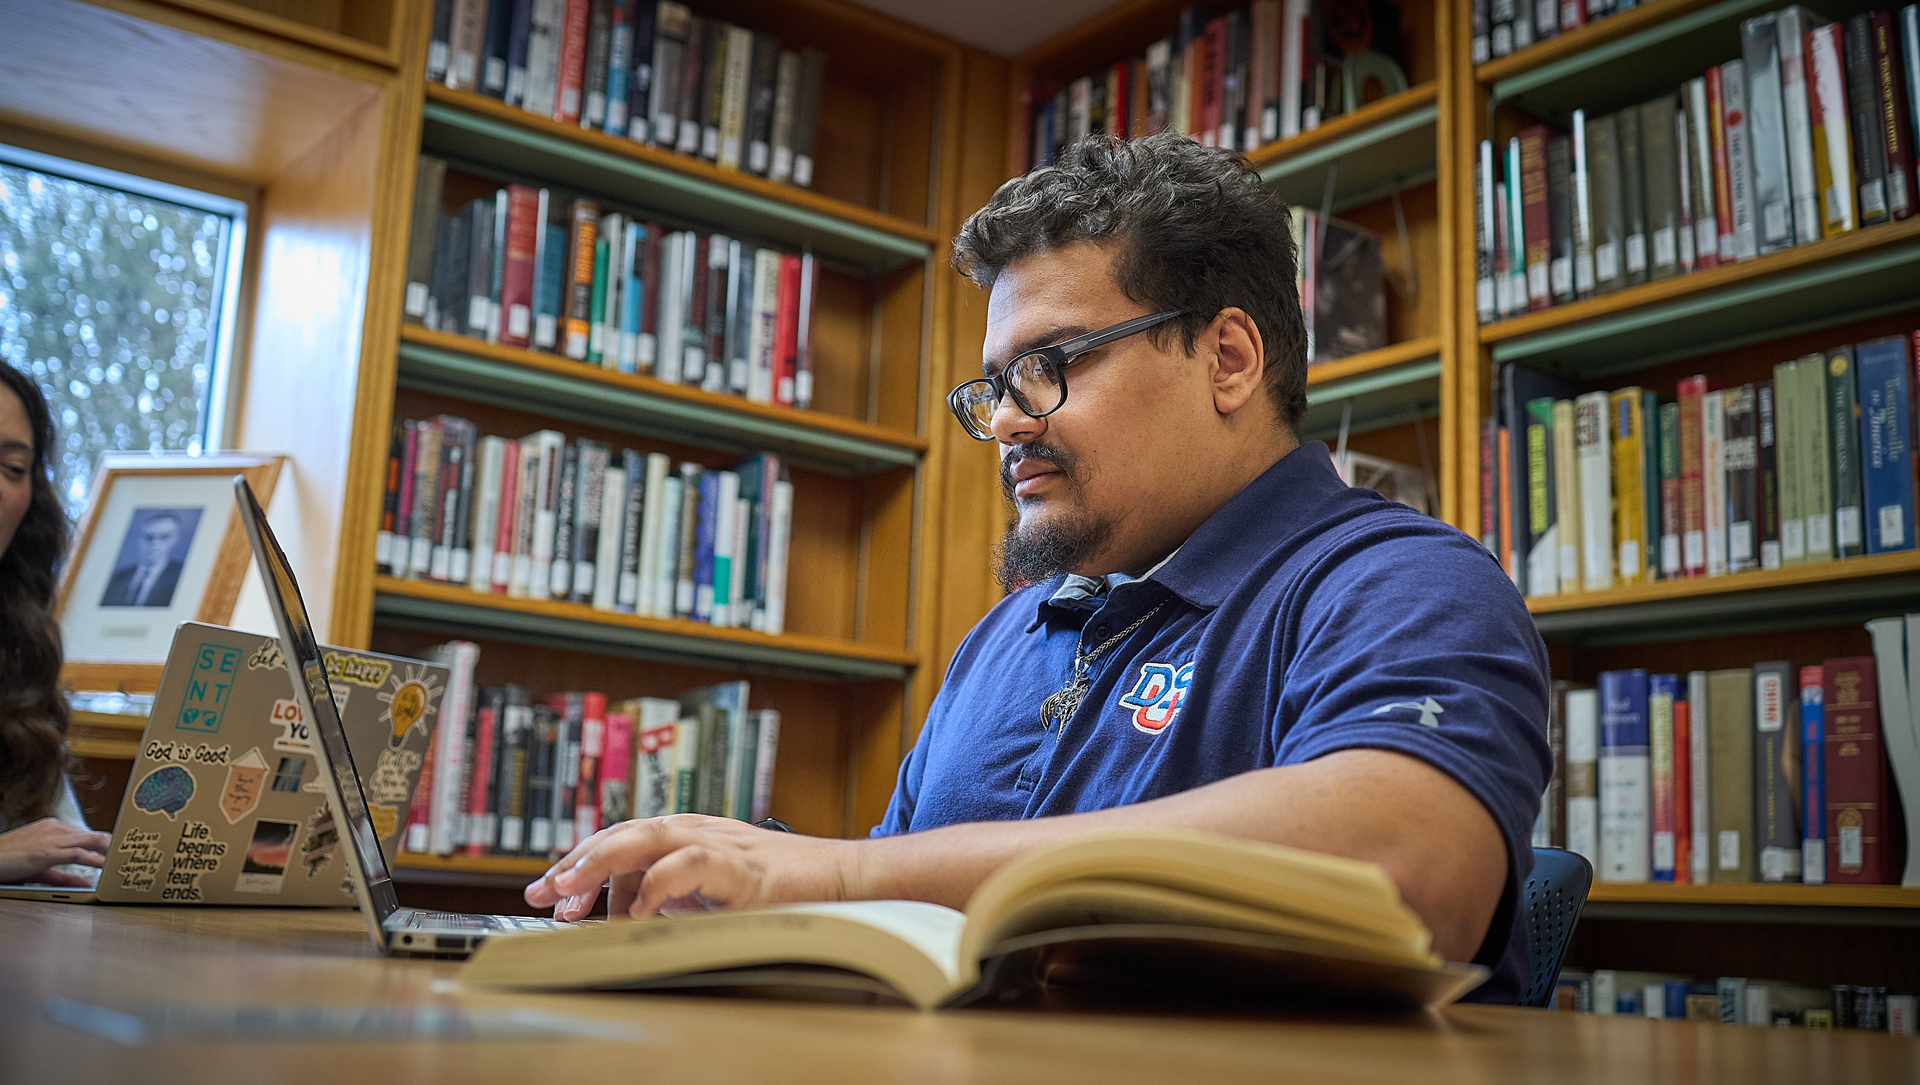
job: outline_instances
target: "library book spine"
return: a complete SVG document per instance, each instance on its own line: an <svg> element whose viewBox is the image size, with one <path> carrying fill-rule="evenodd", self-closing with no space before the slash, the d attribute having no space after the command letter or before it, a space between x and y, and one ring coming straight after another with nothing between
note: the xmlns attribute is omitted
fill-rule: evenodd
<svg viewBox="0 0 1920 1085"><path fill-rule="evenodd" d="M1747 384L1724 392L1724 434L1722 449L1725 467L1725 491L1728 571L1740 572L1759 568L1757 541L1758 509L1756 503L1758 480L1758 449L1754 385Z"/></svg>
<svg viewBox="0 0 1920 1085"><path fill-rule="evenodd" d="M1676 675L1674 686L1672 737L1673 763L1674 856L1673 879L1676 884L1689 884L1693 883L1691 782L1692 776L1692 730L1691 709L1680 677Z"/></svg>
<svg viewBox="0 0 1920 1085"><path fill-rule="evenodd" d="M1490 0L1471 0L1470 13L1470 52L1471 62L1475 65L1486 63L1491 57ZM1283 62L1282 69L1283 73L1287 70Z"/></svg>
<svg viewBox="0 0 1920 1085"><path fill-rule="evenodd" d="M508 213L505 234L505 248L502 269L501 303L502 315L498 341L506 346L525 347L531 344L533 298L536 270L536 247L540 228L538 191L526 185L508 185Z"/></svg>
<svg viewBox="0 0 1920 1085"><path fill-rule="evenodd" d="M1876 11L1871 15L1876 90L1879 101L1878 113L1887 160L1887 191L1890 217L1903 220L1913 215L1915 196L1915 157L1913 151L1912 104L1908 98L1902 59L1892 15L1886 11Z"/></svg>
<svg viewBox="0 0 1920 1085"><path fill-rule="evenodd" d="M1589 170L1586 115L1584 110L1574 110L1571 136L1573 216L1572 214L1574 264L1573 268L1574 288L1578 298L1590 298L1596 290L1593 249L1593 209Z"/></svg>
<svg viewBox="0 0 1920 1085"><path fill-rule="evenodd" d="M1705 77L1696 77L1685 85L1688 128L1688 186L1693 213L1692 222L1697 269L1708 269L1718 265L1719 214L1715 184L1711 109Z"/></svg>
<svg viewBox="0 0 1920 1085"><path fill-rule="evenodd" d="M1914 548L1914 495L1911 415L1913 370L1910 363L1906 336L1892 336L1861 343L1856 347L1856 369L1858 374L1866 551L1871 555Z"/></svg>
<svg viewBox="0 0 1920 1085"><path fill-rule="evenodd" d="M1614 583L1613 497L1610 447L1609 405L1607 393L1593 391L1575 399L1577 450L1581 504L1581 549L1584 567L1582 581L1586 591L1610 589Z"/></svg>
<svg viewBox="0 0 1920 1085"><path fill-rule="evenodd" d="M1600 724L1598 691L1591 689L1568 689L1565 703L1565 742L1566 847L1588 859L1598 871L1600 860L1600 819L1598 763L1600 756Z"/></svg>
<svg viewBox="0 0 1920 1085"><path fill-rule="evenodd" d="M1825 561L1834 558L1834 504L1833 449L1830 437L1828 398L1828 361L1822 354L1814 353L1799 360L1800 395L1797 404L1797 420L1801 434L1800 489L1801 504L1806 526L1807 561Z"/></svg>
<svg viewBox="0 0 1920 1085"><path fill-rule="evenodd" d="M399 529L400 521L403 464L408 462L405 457L409 430L405 422L396 420L391 428L380 524L376 540L375 562L377 574L392 567L396 538L405 538L405 531Z"/></svg>
<svg viewBox="0 0 1920 1085"><path fill-rule="evenodd" d="M1678 104L1672 113L1671 146L1674 152L1675 178L1678 202L1676 233L1680 270L1687 274L1698 269L1694 223L1697 212L1694 200L1691 128L1689 103L1683 86L1675 98Z"/></svg>
<svg viewBox="0 0 1920 1085"><path fill-rule="evenodd" d="M500 466L493 539L485 586L481 588L476 575L476 589L503 595L507 594L512 580L518 522L523 504L520 483L525 471L519 460L520 445L517 441L499 439L497 454Z"/></svg>
<svg viewBox="0 0 1920 1085"><path fill-rule="evenodd" d="M1475 291L1477 315L1481 325L1491 323L1498 315L1495 306L1493 192L1490 178L1491 162L1491 141L1481 140L1474 168L1474 196L1476 215L1476 274ZM424 289L421 307L425 311Z"/></svg>
<svg viewBox="0 0 1920 1085"><path fill-rule="evenodd" d="M1623 261L1624 221L1620 160L1618 149L1620 140L1617 114L1589 121L1587 127L1590 156L1590 185L1592 203L1593 251L1597 293L1607 293L1623 288L1627 283Z"/></svg>
<svg viewBox="0 0 1920 1085"><path fill-rule="evenodd" d="M558 345L566 276L566 251L567 231L562 227L549 223L546 210L552 194L547 190L541 189L541 211L536 216L540 238L536 261L537 274L531 347L552 352Z"/></svg>
<svg viewBox="0 0 1920 1085"><path fill-rule="evenodd" d="M421 155L418 161L414 199L410 226L406 284L403 305L403 318L407 323L422 324L427 323L432 290L433 248L438 220L442 212L441 204L446 168L445 160L429 155Z"/></svg>
<svg viewBox="0 0 1920 1085"><path fill-rule="evenodd" d="M1707 679L1710 702L1707 716L1713 880L1717 882L1753 882L1753 827L1754 678L1752 668L1733 668L1709 672Z"/></svg>
<svg viewBox="0 0 1920 1085"><path fill-rule="evenodd" d="M1548 187L1548 213L1550 229L1549 285L1553 304L1566 304L1577 299L1574 271L1573 189L1571 140L1564 136L1551 136L1546 143L1546 168Z"/></svg>
<svg viewBox="0 0 1920 1085"><path fill-rule="evenodd" d="M1519 135L1520 159L1520 184L1527 306L1530 312L1551 307L1550 270L1552 255L1551 221L1548 190L1546 148L1549 132L1544 126L1532 126Z"/></svg>
<svg viewBox="0 0 1920 1085"><path fill-rule="evenodd" d="M1646 437L1641 388L1631 387L1610 392L1608 408L1610 460L1613 468L1613 540L1616 551L1615 571L1620 583L1636 583L1645 579L1645 458L1650 451Z"/></svg>
<svg viewBox="0 0 1920 1085"><path fill-rule="evenodd" d="M1649 224L1647 198L1648 164L1642 126L1643 109L1631 106L1616 114L1618 137L1617 147L1623 211L1623 257L1625 280L1628 285L1639 285L1649 280L1648 241Z"/></svg>
<svg viewBox="0 0 1920 1085"><path fill-rule="evenodd" d="M556 28L556 88L553 119L563 124L576 125L581 123L584 105L583 101L592 0L566 0L559 24Z"/></svg>
<svg viewBox="0 0 1920 1085"><path fill-rule="evenodd" d="M1761 882L1794 882L1801 878L1800 783L1801 740L1795 667L1787 660L1757 663L1754 668L1755 733L1754 738L1754 833Z"/></svg>
<svg viewBox="0 0 1920 1085"><path fill-rule="evenodd" d="M1553 402L1551 435L1552 445L1551 463L1553 468L1556 536L1558 541L1557 578L1561 590L1571 592L1578 589L1582 578L1579 486L1578 481L1578 444L1575 406L1572 400L1560 399Z"/></svg>
<svg viewBox="0 0 1920 1085"><path fill-rule="evenodd" d="M1586 0L1560 0L1558 11L1559 30L1564 33L1580 28L1588 22L1588 6Z"/></svg>
<svg viewBox="0 0 1920 1085"><path fill-rule="evenodd" d="M1514 50L1513 18L1516 7L1521 0L1491 0L1489 13L1490 33L1490 50L1493 57L1509 56Z"/></svg>
<svg viewBox="0 0 1920 1085"><path fill-rule="evenodd" d="M504 100L508 92L510 81L509 57L517 5L510 0L497 0L489 4L480 69L479 92L487 96Z"/></svg>
<svg viewBox="0 0 1920 1085"><path fill-rule="evenodd" d="M1780 537L1781 562L1784 566L1806 562L1805 520L1802 470L1803 444L1806 440L1804 408L1801 404L1801 380L1798 360L1776 363L1773 372Z"/></svg>
<svg viewBox="0 0 1920 1085"><path fill-rule="evenodd" d="M1825 811L1824 668L1818 664L1800 667L1798 674L1801 730L1802 798L1803 828L1801 844L1801 880L1807 884L1824 884L1826 852L1825 827Z"/></svg>
<svg viewBox="0 0 1920 1085"><path fill-rule="evenodd" d="M458 461L452 484L454 491L450 498L451 520L445 533L449 536L450 556L448 578L452 583L467 583L471 580L473 504L477 490L475 485L477 462L476 458L478 434L473 422L458 419Z"/></svg>
<svg viewBox="0 0 1920 1085"><path fill-rule="evenodd" d="M478 439L475 457L471 461L475 466L470 501L470 515L463 525L469 540L471 558L466 575L455 580L479 592L491 592L494 548L501 507L504 438L489 435Z"/></svg>
<svg viewBox="0 0 1920 1085"><path fill-rule="evenodd" d="M416 440L410 452L412 479L407 556L404 576L410 579L420 579L430 572L435 518L441 435L437 420L418 423L415 429Z"/></svg>
<svg viewBox="0 0 1920 1085"><path fill-rule="evenodd" d="M1680 404L1669 402L1658 407L1659 477L1658 563L1660 579L1674 579L1683 576L1681 515L1682 509L1680 462Z"/></svg>
<svg viewBox="0 0 1920 1085"><path fill-rule="evenodd" d="M449 678L440 718L449 722L435 733L435 758L442 769L434 775L428 849L434 854L449 855L455 850L457 823L462 812L458 807L459 793L467 756L465 722L471 712L476 691L475 674L479 656L479 645L464 641L451 641L434 649L435 660L449 667Z"/></svg>
<svg viewBox="0 0 1920 1085"><path fill-rule="evenodd" d="M824 84L825 56L816 49L802 50L793 128L793 159L792 182L797 187L810 188L813 177L816 139Z"/></svg>
<svg viewBox="0 0 1920 1085"><path fill-rule="evenodd" d="M574 518L572 534L572 580L563 596L576 603L591 604L597 578L601 527L604 517L609 449L603 444L583 439L577 442L576 477L574 491ZM556 598L564 593L555 591Z"/></svg>
<svg viewBox="0 0 1920 1085"><path fill-rule="evenodd" d="M1757 518L1756 534L1759 544L1760 568L1774 569L1782 567L1780 535L1781 516L1777 410L1773 381L1762 381L1755 384L1755 417L1758 454L1755 491L1753 497Z"/></svg>
<svg viewBox="0 0 1920 1085"><path fill-rule="evenodd" d="M1860 226L1874 225L1888 220L1887 154L1874 73L1871 16L1861 12L1846 21L1843 42L1847 100L1855 164L1859 171L1856 180Z"/></svg>
<svg viewBox="0 0 1920 1085"><path fill-rule="evenodd" d="M1701 396L1702 442L1702 490L1705 530L1706 576L1724 576L1729 570L1728 529L1729 510L1725 448L1725 403L1728 392L1710 391Z"/></svg>
<svg viewBox="0 0 1920 1085"><path fill-rule="evenodd" d="M1733 60L1722 65L1722 90L1725 100L1725 126L1734 238L1734 259L1744 261L1758 256L1758 230L1755 216L1753 151L1751 119L1748 109L1748 83L1744 60Z"/></svg>
<svg viewBox="0 0 1920 1085"><path fill-rule="evenodd" d="M1705 884L1712 880L1710 846L1711 826L1710 689L1708 672L1696 669L1687 675L1689 731L1688 741L1689 771L1686 783L1691 829L1689 873L1693 884Z"/></svg>
<svg viewBox="0 0 1920 1085"><path fill-rule="evenodd" d="M1691 577L1706 576L1703 412L1707 380L1702 374L1680 380L1676 397L1679 405L1682 552L1684 575Z"/></svg>
<svg viewBox="0 0 1920 1085"><path fill-rule="evenodd" d="M1827 882L1839 884L1885 884L1888 870L1886 830L1887 768L1878 709L1875 661L1871 656L1828 659L1824 665L1825 758Z"/></svg>
<svg viewBox="0 0 1920 1085"><path fill-rule="evenodd" d="M1599 789L1600 793L1600 861L1597 879L1607 882L1646 882L1652 877L1649 849L1651 805L1646 671L1637 669L1604 672L1599 675L1600 711Z"/></svg>
<svg viewBox="0 0 1920 1085"><path fill-rule="evenodd" d="M1509 272L1512 310L1515 314L1531 310L1530 289L1527 271L1527 237L1525 210L1524 151L1519 136L1509 139L1507 151L1507 260Z"/></svg>
<svg viewBox="0 0 1920 1085"><path fill-rule="evenodd" d="M1736 252L1736 237L1732 183L1732 164L1730 158L1727 128L1726 81L1723 67L1716 66L1708 69L1704 77L1707 89L1710 148L1718 236L1715 248L1717 262L1733 262Z"/></svg>
<svg viewBox="0 0 1920 1085"><path fill-rule="evenodd" d="M1651 762L1651 881L1674 883L1676 868L1675 707L1678 690L1678 677L1671 674L1649 675L1647 689L1648 732Z"/></svg>
<svg viewBox="0 0 1920 1085"><path fill-rule="evenodd" d="M1528 401L1518 422L1524 427L1526 479L1525 505L1528 529L1526 561L1528 595L1558 594L1559 543L1552 431L1553 399L1546 397Z"/></svg>
<svg viewBox="0 0 1920 1085"><path fill-rule="evenodd" d="M492 812L489 804L490 792L494 784L496 732L504 727L504 700L499 689L487 688L479 691L470 731L472 738L471 752L467 761L469 782L463 785L467 829L459 850L463 855L478 856L486 853L495 839Z"/></svg>
<svg viewBox="0 0 1920 1085"><path fill-rule="evenodd" d="M1902 73L1910 122L1909 139L1920 144L1920 4L1909 4L1898 11ZM1915 154L1916 181L1920 183L1920 154ZM1920 201L1920 189L1916 189L1915 198Z"/></svg>
<svg viewBox="0 0 1920 1085"><path fill-rule="evenodd" d="M1847 76L1843 45L1844 28L1838 22L1810 28L1806 39L1810 100L1815 156L1816 182L1822 195L1822 236L1831 236L1853 230L1859 225Z"/></svg>
<svg viewBox="0 0 1920 1085"><path fill-rule="evenodd" d="M486 24L486 0L452 0L452 9L446 82L450 88L476 92L479 88L481 56L485 46Z"/></svg>
<svg viewBox="0 0 1920 1085"><path fill-rule="evenodd" d="M1821 239L1822 233L1819 188L1814 162L1815 154L1805 33L1827 20L1803 6L1793 5L1776 12L1776 33L1793 225L1796 243L1803 244Z"/></svg>
<svg viewBox="0 0 1920 1085"><path fill-rule="evenodd" d="M566 286L562 298L564 324L563 353L568 357L583 361L588 359L593 317L594 268L599 219L599 207L591 201L577 199L571 204Z"/></svg>
<svg viewBox="0 0 1920 1085"><path fill-rule="evenodd" d="M558 601L568 600L572 586L574 545L579 487L580 445L569 442L560 451L549 583L547 589L548 597Z"/></svg>
<svg viewBox="0 0 1920 1085"><path fill-rule="evenodd" d="M1676 96L1670 93L1643 104L1639 109L1645 196L1645 210L1650 280L1667 278L1682 272L1680 234L1686 226L1682 213L1683 202L1680 186L1684 179L1679 172L1680 159L1675 146Z"/></svg>
<svg viewBox="0 0 1920 1085"><path fill-rule="evenodd" d="M619 613L635 613L639 608L642 536L648 483L646 458L630 448L622 451L622 477L625 484L621 509L621 525L617 536L619 540L612 608Z"/></svg>
<svg viewBox="0 0 1920 1085"><path fill-rule="evenodd" d="M1753 173L1753 201L1759 253L1768 253L1791 247L1795 242L1780 61L1777 39L1777 15L1771 12L1745 20L1741 25L1743 56L1748 77L1748 111Z"/></svg>
<svg viewBox="0 0 1920 1085"><path fill-rule="evenodd" d="M1862 416L1854 348L1848 345L1834 348L1827 357L1827 434L1830 444L1833 519L1834 525L1832 556L1842 558L1858 556L1865 552L1865 511L1862 470Z"/></svg>

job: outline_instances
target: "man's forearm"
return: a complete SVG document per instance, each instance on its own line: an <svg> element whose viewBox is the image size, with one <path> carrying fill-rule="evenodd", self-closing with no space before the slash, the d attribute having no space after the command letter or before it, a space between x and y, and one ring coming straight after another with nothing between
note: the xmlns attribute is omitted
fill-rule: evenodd
<svg viewBox="0 0 1920 1085"><path fill-rule="evenodd" d="M1383 750L1342 751L1304 764L1258 770L1154 801L1086 813L1012 822L968 824L861 842L850 846L846 894L859 899L925 899L960 909L986 876L1010 858L1030 848L1085 833L1112 829L1189 828L1376 862L1393 877L1405 902L1433 931L1435 951L1452 960L1470 960L1481 943L1505 882L1507 859L1497 827L1482 805L1450 778L1422 762Z"/></svg>

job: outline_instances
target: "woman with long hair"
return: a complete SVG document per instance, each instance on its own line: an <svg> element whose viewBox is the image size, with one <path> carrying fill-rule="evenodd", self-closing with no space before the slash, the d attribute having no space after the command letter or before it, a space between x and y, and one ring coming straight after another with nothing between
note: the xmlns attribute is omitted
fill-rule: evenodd
<svg viewBox="0 0 1920 1085"><path fill-rule="evenodd" d="M32 882L90 888L92 880L57 867L67 863L101 868L110 836L87 829L65 771L68 710L59 683L62 655L59 628L54 616L55 569L66 548L70 528L52 484L49 462L55 435L47 404L35 381L9 364L0 361L0 882Z"/></svg>

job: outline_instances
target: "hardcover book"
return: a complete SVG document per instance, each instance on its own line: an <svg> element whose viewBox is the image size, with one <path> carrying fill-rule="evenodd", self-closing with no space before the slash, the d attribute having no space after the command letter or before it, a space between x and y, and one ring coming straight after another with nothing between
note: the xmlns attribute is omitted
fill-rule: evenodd
<svg viewBox="0 0 1920 1085"><path fill-rule="evenodd" d="M1825 811L1824 668L1819 665L1802 666L1798 671L1801 730L1802 798L1801 804L1803 827L1801 846L1802 881L1807 884L1824 884L1826 851L1825 828Z"/></svg>
<svg viewBox="0 0 1920 1085"><path fill-rule="evenodd" d="M1885 884L1889 873L1886 808L1888 796L1887 769L1877 695L1875 660L1870 656L1829 659L1824 663L1824 701L1827 882L1839 884Z"/></svg>
<svg viewBox="0 0 1920 1085"><path fill-rule="evenodd" d="M1598 765L1600 754L1599 691L1589 688L1567 690L1565 706L1566 773L1565 778L1567 848L1585 857L1598 871L1600 867L1600 818Z"/></svg>
<svg viewBox="0 0 1920 1085"><path fill-rule="evenodd" d="M1757 542L1758 510L1756 501L1758 482L1758 446L1754 385L1748 384L1724 393L1724 437L1722 443L1725 471L1725 491L1728 569L1734 573L1760 567Z"/></svg>
<svg viewBox="0 0 1920 1085"><path fill-rule="evenodd" d="M1643 110L1629 107L1616 114L1618 138L1617 146L1623 217L1623 243L1622 256L1626 281L1630 286L1646 282L1649 276L1647 183L1648 171L1642 121Z"/></svg>
<svg viewBox="0 0 1920 1085"><path fill-rule="evenodd" d="M1648 278L1656 280L1678 274L1682 271L1680 235L1686 224L1682 216L1680 161L1675 139L1676 97L1670 93L1643 104L1639 109L1643 169L1645 177L1645 221L1649 261Z"/></svg>
<svg viewBox="0 0 1920 1085"><path fill-rule="evenodd" d="M1800 735L1796 673L1790 661L1758 662L1754 668L1755 731L1753 745L1754 830L1760 880L1766 882L1800 881L1801 854L1800 809Z"/></svg>
<svg viewBox="0 0 1920 1085"><path fill-rule="evenodd" d="M1833 23L1810 28L1806 41L1816 184L1821 194L1822 236L1832 236L1855 229L1859 225L1847 77L1842 42L1844 32L1841 24Z"/></svg>
<svg viewBox="0 0 1920 1085"><path fill-rule="evenodd" d="M1865 552L1865 514L1861 457L1862 417L1853 346L1842 346L1831 351L1827 360L1827 425L1830 447L1833 523L1833 557L1855 557Z"/></svg>
<svg viewBox="0 0 1920 1085"><path fill-rule="evenodd" d="M1913 373L1906 336L1892 336L1860 343L1856 349L1861 429L1861 457L1867 554L1886 553L1914 548L1914 493L1911 413Z"/></svg>
<svg viewBox="0 0 1920 1085"><path fill-rule="evenodd" d="M1598 880L1608 882L1646 882L1652 877L1649 850L1651 808L1647 676L1644 670L1605 671L1599 675L1601 730L1599 765L1600 813L1600 863L1595 873Z"/></svg>
<svg viewBox="0 0 1920 1085"><path fill-rule="evenodd" d="M1827 23L1827 19L1802 6L1792 5L1775 13L1776 47L1778 51L1790 197L1796 244L1819 240L1822 235L1821 202L1815 166L1815 152L1805 34L1813 28Z"/></svg>
<svg viewBox="0 0 1920 1085"><path fill-rule="evenodd" d="M1751 667L1711 671L1707 678L1710 700L1707 717L1710 789L1709 800L1712 880L1716 882L1753 882L1754 677Z"/></svg>
<svg viewBox="0 0 1920 1085"><path fill-rule="evenodd" d="M1795 237L1788 162L1788 143L1782 91L1782 70L1777 41L1777 15L1769 13L1745 20L1741 25L1743 56L1748 77L1748 124L1753 172L1753 200L1759 252L1765 254L1794 245Z"/></svg>

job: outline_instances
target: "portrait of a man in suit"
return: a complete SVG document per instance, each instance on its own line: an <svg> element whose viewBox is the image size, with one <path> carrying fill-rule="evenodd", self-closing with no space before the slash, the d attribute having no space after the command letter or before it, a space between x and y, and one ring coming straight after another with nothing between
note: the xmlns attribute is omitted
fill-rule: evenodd
<svg viewBox="0 0 1920 1085"><path fill-rule="evenodd" d="M101 607L136 607L165 608L170 606L202 511L196 508L139 508L134 511L114 569L100 603Z"/></svg>

